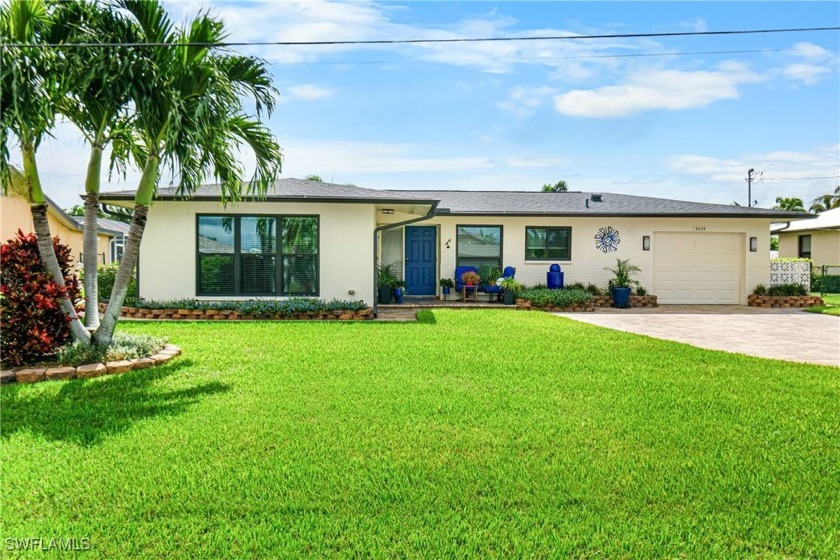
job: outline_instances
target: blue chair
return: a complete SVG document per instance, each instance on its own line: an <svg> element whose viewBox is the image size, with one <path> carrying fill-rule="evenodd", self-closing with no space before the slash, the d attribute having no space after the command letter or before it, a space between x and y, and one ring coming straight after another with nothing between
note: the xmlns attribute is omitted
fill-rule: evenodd
<svg viewBox="0 0 840 560"><path fill-rule="evenodd" d="M494 293L497 301L501 301L501 297L503 291L501 287L494 282L486 284L486 290L488 294L488 302L491 298ZM503 274L503 278L512 278L515 276L516 268L509 266L504 268Z"/></svg>
<svg viewBox="0 0 840 560"><path fill-rule="evenodd" d="M461 278L463 274L469 271L473 272L478 274L478 268L473 266L460 266L455 268L455 279L456 289L459 294L464 286L464 283Z"/></svg>

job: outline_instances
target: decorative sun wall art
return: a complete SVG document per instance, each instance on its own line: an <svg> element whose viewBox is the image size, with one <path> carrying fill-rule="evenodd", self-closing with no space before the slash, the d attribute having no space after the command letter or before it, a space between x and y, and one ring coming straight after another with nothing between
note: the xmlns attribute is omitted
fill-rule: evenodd
<svg viewBox="0 0 840 560"><path fill-rule="evenodd" d="M597 249L605 253L616 251L621 241L620 238L619 231L610 226L609 226L599 228L594 238L596 242L595 245Z"/></svg>

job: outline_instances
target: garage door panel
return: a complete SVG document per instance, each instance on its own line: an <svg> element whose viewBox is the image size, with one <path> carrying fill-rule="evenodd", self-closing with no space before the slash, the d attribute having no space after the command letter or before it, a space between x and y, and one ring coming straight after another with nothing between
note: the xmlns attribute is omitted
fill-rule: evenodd
<svg viewBox="0 0 840 560"><path fill-rule="evenodd" d="M739 234L693 233L654 233L654 255L653 292L663 304L691 303L702 304L739 304L743 272L743 236Z"/></svg>

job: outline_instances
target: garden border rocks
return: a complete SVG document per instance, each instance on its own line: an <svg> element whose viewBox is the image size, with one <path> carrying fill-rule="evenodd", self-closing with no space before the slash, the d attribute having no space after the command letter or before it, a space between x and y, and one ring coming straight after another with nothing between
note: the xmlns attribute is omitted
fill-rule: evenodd
<svg viewBox="0 0 840 560"><path fill-rule="evenodd" d="M164 364L181 354L181 350L177 345L167 344L160 351L149 357L140 358L102 363L88 364L75 367L69 366L61 366L48 368L24 367L0 372L0 383L5 384L17 381L19 383L31 383L50 380L59 380L79 378L84 379L113 374L119 374L134 370L144 369L152 366Z"/></svg>
<svg viewBox="0 0 840 560"><path fill-rule="evenodd" d="M611 295L596 295L588 302L566 307L558 307L554 306L538 307L533 305L530 301L519 298L515 301L518 309L535 309L554 312L592 312L597 308L613 307L613 300ZM657 296L653 295L637 296L639 295L630 295L630 307L635 308L653 308L658 306Z"/></svg>
<svg viewBox="0 0 840 560"><path fill-rule="evenodd" d="M819 296L774 296L750 294L748 297L748 306L767 308L805 308L819 306L823 306L825 301Z"/></svg>

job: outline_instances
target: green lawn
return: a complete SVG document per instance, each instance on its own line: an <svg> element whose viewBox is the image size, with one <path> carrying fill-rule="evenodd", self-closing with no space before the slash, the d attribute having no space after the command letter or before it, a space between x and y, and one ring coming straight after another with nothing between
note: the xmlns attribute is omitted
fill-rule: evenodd
<svg viewBox="0 0 840 560"><path fill-rule="evenodd" d="M840 294L826 294L821 296L825 305L807 308L806 311L817 313L840 316ZM811 295L821 295L818 293L814 293Z"/></svg>
<svg viewBox="0 0 840 560"><path fill-rule="evenodd" d="M0 523L5 548L16 538L91 539L87 558L261 558L315 556L431 557L722 558L838 557L840 550L840 380L837 369L732 355L608 330L536 312L444 310L424 313L422 323L135 323L122 326L125 331L168 335L186 354L165 367L90 380L11 386L2 388L2 509Z"/></svg>

